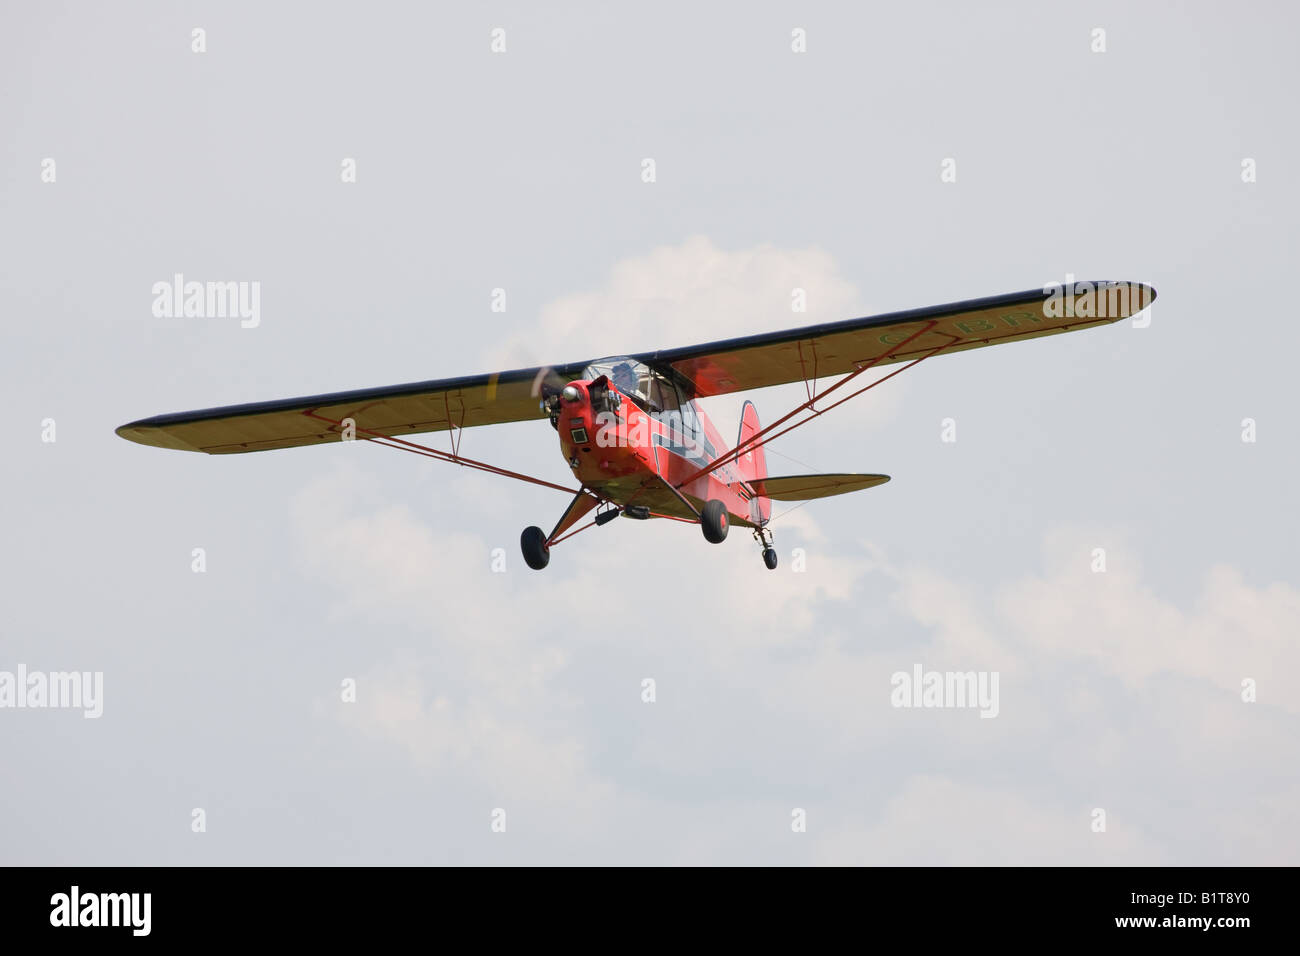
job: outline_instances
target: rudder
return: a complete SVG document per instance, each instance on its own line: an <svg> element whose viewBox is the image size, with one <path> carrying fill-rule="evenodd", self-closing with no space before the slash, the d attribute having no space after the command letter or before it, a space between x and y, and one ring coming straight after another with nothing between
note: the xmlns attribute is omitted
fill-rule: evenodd
<svg viewBox="0 0 1300 956"><path fill-rule="evenodd" d="M736 464L742 479L749 482L768 477L764 449L761 445L755 448L750 448L739 455ZM736 448L761 430L756 408L751 401L746 401L743 406ZM765 497L756 497L751 502L751 519L760 524L765 523L771 518L771 501Z"/></svg>

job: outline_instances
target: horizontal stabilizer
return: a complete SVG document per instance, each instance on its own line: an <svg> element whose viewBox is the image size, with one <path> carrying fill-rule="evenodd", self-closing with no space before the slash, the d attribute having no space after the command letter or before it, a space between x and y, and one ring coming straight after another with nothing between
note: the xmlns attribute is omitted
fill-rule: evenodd
<svg viewBox="0 0 1300 956"><path fill-rule="evenodd" d="M875 474L823 474L783 477L768 477L747 482L759 496L782 501L801 501L837 495L873 487L889 481L890 476Z"/></svg>

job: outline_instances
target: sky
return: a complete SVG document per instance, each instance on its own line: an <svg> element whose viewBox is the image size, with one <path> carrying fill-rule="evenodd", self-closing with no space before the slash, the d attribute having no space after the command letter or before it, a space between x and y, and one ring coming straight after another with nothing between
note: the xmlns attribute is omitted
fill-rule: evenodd
<svg viewBox="0 0 1300 956"><path fill-rule="evenodd" d="M12 434L1 461L0 864L869 865L1294 865L1300 858L1300 551L1296 514L1295 324L1284 284L1297 256L1296 10L1282 3L860 4L78 4L7 4L0 16L0 389ZM142 447L115 436L118 424L165 412L582 360L1043 287L1070 277L1149 282L1160 298L1138 321L930 360L770 446L771 473L882 472L883 487L775 512L776 572L740 532L716 547L681 523L616 521L558 546L543 573L522 563L519 531L553 524L567 502L556 492L361 443L217 457ZM465 432L462 453L563 484L568 475L554 432L541 420ZM259 284L258 320L156 314L154 285L173 278ZM915 670L997 676L996 716L971 707L897 707L896 677ZM3 706L4 674L99 674L99 709ZM799 384L704 403L724 437L735 434L743 396L770 422L803 399Z"/></svg>

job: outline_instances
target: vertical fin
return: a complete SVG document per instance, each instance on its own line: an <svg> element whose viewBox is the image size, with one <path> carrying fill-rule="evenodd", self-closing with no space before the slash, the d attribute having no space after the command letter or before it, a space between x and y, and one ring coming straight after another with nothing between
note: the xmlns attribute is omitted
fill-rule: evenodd
<svg viewBox="0 0 1300 956"><path fill-rule="evenodd" d="M760 445L741 454L737 460L736 466L742 477L747 482L766 477L768 473L766 468L765 449ZM757 412L752 402L746 401L743 406L737 442L737 446L761 430ZM764 496L751 501L751 520L759 524L767 523L771 515L771 501Z"/></svg>

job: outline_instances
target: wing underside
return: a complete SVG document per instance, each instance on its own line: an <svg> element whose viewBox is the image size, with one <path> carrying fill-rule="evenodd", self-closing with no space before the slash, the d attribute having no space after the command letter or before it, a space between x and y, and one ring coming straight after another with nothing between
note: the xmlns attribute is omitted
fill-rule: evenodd
<svg viewBox="0 0 1300 956"><path fill-rule="evenodd" d="M842 375L869 366L909 361L940 351L960 351L1107 324L1139 312L1155 299L1155 289L1138 283L1077 283L1060 290L1038 290L912 311L802 328L632 356L648 365L674 373L695 396L707 396ZM588 362L555 367L536 368L164 415L132 422L116 429L120 436L147 445L217 454L252 452L338 441L345 419L355 424L357 438L407 435L543 418L538 402L545 388L555 388L578 376Z"/></svg>
<svg viewBox="0 0 1300 956"><path fill-rule="evenodd" d="M147 445L215 454L241 453L340 441L343 421L352 420L358 439L380 435L399 437L420 433L542 418L538 403L543 385L565 380L578 372L574 369L526 369L503 373L330 394L158 416L120 426L116 432L123 437Z"/></svg>
<svg viewBox="0 0 1300 956"><path fill-rule="evenodd" d="M640 358L650 363L669 366L693 384L696 395L708 396L843 375L863 367L910 361L933 353L962 351L1109 324L1136 314L1153 302L1156 290L1144 284L1124 282L1078 282L1060 289L1036 290L930 308L766 334L667 351Z"/></svg>

